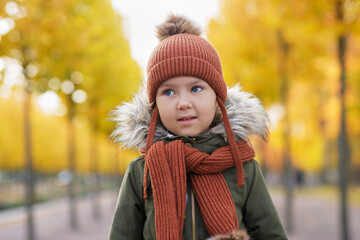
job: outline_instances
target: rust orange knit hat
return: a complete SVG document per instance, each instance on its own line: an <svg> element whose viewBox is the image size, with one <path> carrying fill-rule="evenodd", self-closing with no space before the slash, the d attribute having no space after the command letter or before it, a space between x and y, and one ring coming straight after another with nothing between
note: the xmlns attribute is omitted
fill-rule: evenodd
<svg viewBox="0 0 360 240"><path fill-rule="evenodd" d="M171 78L179 76L192 76L203 80L209 84L221 99L224 103L227 97L227 88L223 77L220 59L218 54L214 47L206 40L200 36L201 30L183 16L170 15L166 22L158 26L158 37L161 41L157 47L153 51L148 62L147 71L147 93L150 102L154 102L157 90L162 83Z"/></svg>
<svg viewBox="0 0 360 240"><path fill-rule="evenodd" d="M149 102L153 104L158 89L160 85L171 78L181 76L190 76L198 78L206 82L210 85L217 95L217 101L222 113L225 128L232 154L239 172L243 173L238 178L238 185L244 184L244 177L240 157L235 140L224 104L227 98L227 87L225 82L223 76L220 58L215 48L206 40L200 36L201 32L200 29L185 17L176 15L170 15L166 21L157 27L160 43L153 51L148 62L147 71L147 91ZM158 110L155 103L148 132L146 148L147 153L153 142L158 114ZM145 163L145 172L147 171L147 167Z"/></svg>

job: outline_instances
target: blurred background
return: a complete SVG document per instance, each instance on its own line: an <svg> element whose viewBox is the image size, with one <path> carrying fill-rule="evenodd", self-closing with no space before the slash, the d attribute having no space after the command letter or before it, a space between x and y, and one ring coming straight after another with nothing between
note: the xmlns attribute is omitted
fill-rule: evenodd
<svg viewBox="0 0 360 240"><path fill-rule="evenodd" d="M225 78L229 86L239 84L243 89L256 95L263 103L271 118L271 131L268 143L254 139L253 144L277 209L290 239L333 239L339 240L360 239L360 71L360 0L305 0L301 1L275 0L148 1L94 0L0 0L0 239L106 239L108 234L122 176L129 162L139 155L136 150L124 150L113 144L109 137L114 127L108 116L111 110L124 101L131 101L132 93L137 92L140 82L146 79L145 70L148 57L157 43L154 26L162 22L170 12L184 14L204 27L204 35L220 53Z"/></svg>

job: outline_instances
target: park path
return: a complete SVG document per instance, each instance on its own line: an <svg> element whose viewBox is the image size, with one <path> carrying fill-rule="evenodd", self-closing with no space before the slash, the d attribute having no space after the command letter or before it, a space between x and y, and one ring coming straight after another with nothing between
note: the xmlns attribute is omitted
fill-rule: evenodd
<svg viewBox="0 0 360 240"><path fill-rule="evenodd" d="M70 227L68 199L65 198L44 203L38 204L34 207L35 229L35 240L99 240L103 239L106 240L108 235L116 202L117 193L113 192L102 192L99 199L100 213L100 217L96 219L93 209L94 202L91 197L80 198L77 200L78 216L78 229L75 231ZM0 212L0 240L27 240L26 217L25 207Z"/></svg>
<svg viewBox="0 0 360 240"><path fill-rule="evenodd" d="M288 233L289 240L341 240L340 227L340 214L339 207L340 205L336 199L332 199L328 197L298 197L294 199L293 206L293 229L291 233ZM348 210L350 227L350 240L360 240L360 206L350 206ZM272 194L272 197L284 226L286 226L285 217L285 197L278 193L276 194Z"/></svg>
<svg viewBox="0 0 360 240"><path fill-rule="evenodd" d="M116 200L117 193L113 192L101 193L100 207L101 217L96 220L93 213L93 202L90 197L78 199L78 210L79 228L75 231L69 227L69 211L67 199L60 199L36 205L34 209L35 213L36 240L106 240L108 235ZM289 240L341 240L338 224L339 214L337 201L318 197L303 197L295 199L293 206L294 216L294 228L292 233L288 234ZM24 208L18 208L0 212L0 240L27 240L26 233L26 217ZM349 215L351 226L351 240L360 240L360 207L352 206L349 210ZM277 192L271 195L282 219L284 215L284 198L282 194Z"/></svg>

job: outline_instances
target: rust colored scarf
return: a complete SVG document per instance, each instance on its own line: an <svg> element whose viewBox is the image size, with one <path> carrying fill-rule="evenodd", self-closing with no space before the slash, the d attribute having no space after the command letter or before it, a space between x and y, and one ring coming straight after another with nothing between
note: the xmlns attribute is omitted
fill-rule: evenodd
<svg viewBox="0 0 360 240"><path fill-rule="evenodd" d="M147 198L147 179L149 169L152 184L155 209L155 220L156 238L160 240L167 239L182 239L183 223L184 223L186 202L186 172L191 172L190 179L195 196L200 207L200 211L206 228L211 237L212 235L229 232L238 228L238 222L234 203L230 192L221 171L237 165L233 158L230 146L225 146L214 151L211 155L201 152L196 149L186 146L180 139L166 144L162 141L153 144L147 153L146 158L144 181L144 198ZM255 154L252 148L244 141L237 143L237 147L241 157L241 164L254 158ZM243 176L243 167L237 166L237 174Z"/></svg>

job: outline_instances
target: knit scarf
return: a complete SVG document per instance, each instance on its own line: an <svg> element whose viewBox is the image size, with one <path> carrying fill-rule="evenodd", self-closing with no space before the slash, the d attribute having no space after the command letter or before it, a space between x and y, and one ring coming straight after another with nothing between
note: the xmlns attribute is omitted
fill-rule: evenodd
<svg viewBox="0 0 360 240"><path fill-rule="evenodd" d="M182 239L183 223L184 223L186 202L186 173L190 172L190 177L192 188L200 208L200 211L206 228L210 236L217 234L229 232L238 228L238 221L234 203L232 197L225 180L221 172L226 169L231 167L236 166L230 146L222 147L216 150L210 155L185 145L180 139L166 144L162 141L157 142L151 146L145 158L146 162L144 181L144 198L147 198L147 187L148 169L152 184L155 213L155 221L156 239L161 240ZM252 148L244 141L237 143L237 147L241 157L241 162L245 162L254 158L255 154ZM237 167L237 171L242 170L242 168ZM236 172L238 175L243 173Z"/></svg>

